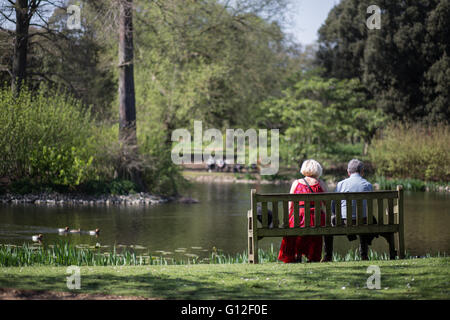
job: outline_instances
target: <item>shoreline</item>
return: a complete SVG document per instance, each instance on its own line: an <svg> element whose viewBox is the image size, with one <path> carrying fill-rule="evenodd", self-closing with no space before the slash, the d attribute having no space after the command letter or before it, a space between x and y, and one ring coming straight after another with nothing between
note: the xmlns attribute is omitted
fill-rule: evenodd
<svg viewBox="0 0 450 320"><path fill-rule="evenodd" d="M295 178L287 180L279 179L281 180L269 180L261 179L259 175L255 174L251 175L256 179L242 179L237 177L231 173L215 172L207 173L209 172L187 171L183 171L183 177L191 182L202 183L234 183L261 184L284 185L282 184L290 185ZM432 190L429 186L426 186L425 190L417 192L427 192L450 193L450 185L442 185L436 187ZM330 182L326 182L329 190L334 190L337 184L337 181L332 181ZM372 183L374 190L385 190L380 187L380 183L376 182ZM412 191L407 189L404 191Z"/></svg>
<svg viewBox="0 0 450 320"><path fill-rule="evenodd" d="M198 200L189 197L179 196L161 196L143 192L125 195L114 195L108 194L94 195L75 193L43 192L41 193L22 194L8 193L0 194L0 204L18 204L41 205L53 206L60 205L102 206L151 206L166 203L176 203L193 204L198 203ZM268 180L262 179L258 174L252 174L253 179L242 178L232 173L216 172L209 173L194 171L183 171L183 177L188 181L194 183L211 183L228 184L232 183L270 185L286 185L288 187L294 179L287 180L283 179L273 180ZM422 191L416 192L425 192L450 193L450 185L442 186L437 186L432 189L428 186ZM337 181L328 181L327 185L330 192L336 188ZM376 182L373 185L374 190L381 190L380 183ZM411 191L406 188L405 191Z"/></svg>
<svg viewBox="0 0 450 320"><path fill-rule="evenodd" d="M0 196L0 204L24 204L35 205L58 206L70 205L93 206L151 206L166 203L176 202L181 203L198 203L198 200L187 197L167 197L154 195L147 193L140 193L125 195L96 195L74 194L65 194L54 192L50 193L26 194L17 194L7 193Z"/></svg>

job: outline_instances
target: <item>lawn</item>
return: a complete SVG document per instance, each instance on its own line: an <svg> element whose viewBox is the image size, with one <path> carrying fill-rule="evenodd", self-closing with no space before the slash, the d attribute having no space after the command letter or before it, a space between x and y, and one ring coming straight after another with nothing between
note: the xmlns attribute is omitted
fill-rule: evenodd
<svg viewBox="0 0 450 320"><path fill-rule="evenodd" d="M161 299L196 299L200 300L219 299L433 299L450 299L450 257L386 261L365 261L299 264L264 263L259 265L241 264L226 264L135 266L81 267L81 289L76 291L81 293L137 296ZM44 266L33 266L29 267L4 267L0 269L0 288L9 288L56 291L70 291L66 285L66 267ZM380 289L368 289L366 283L372 273L367 273L367 269L371 264L380 267Z"/></svg>

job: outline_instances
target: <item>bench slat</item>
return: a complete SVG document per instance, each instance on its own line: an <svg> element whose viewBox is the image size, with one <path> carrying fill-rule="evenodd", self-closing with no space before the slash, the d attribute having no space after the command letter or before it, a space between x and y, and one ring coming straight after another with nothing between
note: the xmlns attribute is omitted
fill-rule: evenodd
<svg viewBox="0 0 450 320"><path fill-rule="evenodd" d="M315 202L315 227L321 227L321 202Z"/></svg>
<svg viewBox="0 0 450 320"><path fill-rule="evenodd" d="M394 224L394 206L393 199L388 199L388 224L390 225Z"/></svg>
<svg viewBox="0 0 450 320"><path fill-rule="evenodd" d="M379 233L383 233L398 232L399 228L399 225L396 224L392 225L384 225L380 226L376 225L366 225L355 227L348 227L344 226L334 227L310 228L292 228L284 229L280 228L276 229L262 229L257 233L261 237L293 236L312 235L335 235L362 234Z"/></svg>
<svg viewBox="0 0 450 320"><path fill-rule="evenodd" d="M326 209L326 214L325 225L326 227L330 227L331 225L331 214L332 216L331 207L331 200L327 200L325 203Z"/></svg>
<svg viewBox="0 0 450 320"><path fill-rule="evenodd" d="M263 228L268 228L268 213L267 202L263 202L261 203L262 215L262 224Z"/></svg>
<svg viewBox="0 0 450 320"><path fill-rule="evenodd" d="M283 228L289 228L289 208L288 201L283 201Z"/></svg>
<svg viewBox="0 0 450 320"><path fill-rule="evenodd" d="M347 227L351 227L353 224L353 202L350 198L346 197L345 199L346 203L346 217Z"/></svg>
<svg viewBox="0 0 450 320"><path fill-rule="evenodd" d="M363 221L363 200L359 199L358 199L356 203L357 219L356 219L358 227L364 224Z"/></svg>
<svg viewBox="0 0 450 320"><path fill-rule="evenodd" d="M367 202L367 220L369 225L372 224L373 224L373 199L368 199Z"/></svg>
<svg viewBox="0 0 450 320"><path fill-rule="evenodd" d="M342 224L342 204L340 200L339 201L335 201L336 223L337 226L341 226Z"/></svg>
<svg viewBox="0 0 450 320"><path fill-rule="evenodd" d="M310 214L311 216L310 207L310 202L308 201L304 201L304 219L305 223L304 224L305 228L307 228L311 226L310 221Z"/></svg>
<svg viewBox="0 0 450 320"><path fill-rule="evenodd" d="M310 194L312 193L298 194L281 193L277 194L256 194L256 198L257 202L268 201L268 202L275 201L302 201L307 200L311 201L328 200L342 200L347 198L352 200L363 199L381 199L398 198L398 193L395 191L377 191L375 192L360 192L338 193L318 193Z"/></svg>
<svg viewBox="0 0 450 320"><path fill-rule="evenodd" d="M272 214L273 218L272 220L273 224L273 228L278 228L279 226L278 206L278 201L274 201L273 203L272 201Z"/></svg>
<svg viewBox="0 0 450 320"><path fill-rule="evenodd" d="M378 225L382 225L384 224L383 209L384 205L383 203L383 199L377 199L378 219Z"/></svg>
<svg viewBox="0 0 450 320"><path fill-rule="evenodd" d="M299 208L299 203L298 201L294 201L294 207L293 211L294 219L294 228L298 228L300 227Z"/></svg>

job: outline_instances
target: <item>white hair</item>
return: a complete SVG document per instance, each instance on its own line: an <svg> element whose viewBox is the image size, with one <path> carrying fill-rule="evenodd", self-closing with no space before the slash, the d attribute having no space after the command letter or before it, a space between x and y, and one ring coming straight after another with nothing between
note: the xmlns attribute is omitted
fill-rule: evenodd
<svg viewBox="0 0 450 320"><path fill-rule="evenodd" d="M322 174L323 169L319 162L316 161L316 160L310 159L309 160L305 160L302 164L300 172L305 176L317 178L319 178Z"/></svg>

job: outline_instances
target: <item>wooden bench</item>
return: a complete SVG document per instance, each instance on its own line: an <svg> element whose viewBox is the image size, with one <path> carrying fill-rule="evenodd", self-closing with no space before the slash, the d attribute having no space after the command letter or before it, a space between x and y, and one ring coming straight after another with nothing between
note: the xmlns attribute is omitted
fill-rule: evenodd
<svg viewBox="0 0 450 320"><path fill-rule="evenodd" d="M258 263L258 240L267 237L302 236L307 235L317 235L321 236L330 235L334 236L347 235L378 234L382 235L388 240L389 246L390 258L395 259L396 253L394 236L397 232L398 255L401 260L405 255L404 232L403 186L397 186L397 191L381 191L345 193L269 194L258 194L255 189L251 189L251 208L248 212L248 256L249 263ZM299 214L294 215L295 227L289 228L289 212L288 201L294 201L294 212L299 212L299 201L304 201L305 212L310 212L310 201L314 201L316 208L320 202L326 214L325 226L320 226L320 210L315 210L315 226L310 226L310 215L305 213L305 227L300 227ZM351 207L356 204L356 220L349 219L344 225L341 216L341 200L347 200L347 212L351 214ZM332 227L332 201L335 201L335 213L336 224ZM363 200L367 200L367 220L363 219ZM258 204L261 204L261 224L257 218L257 212ZM272 223L269 227L269 208L272 212ZM373 217L376 217L377 224L373 224ZM279 214L281 210L281 221Z"/></svg>

